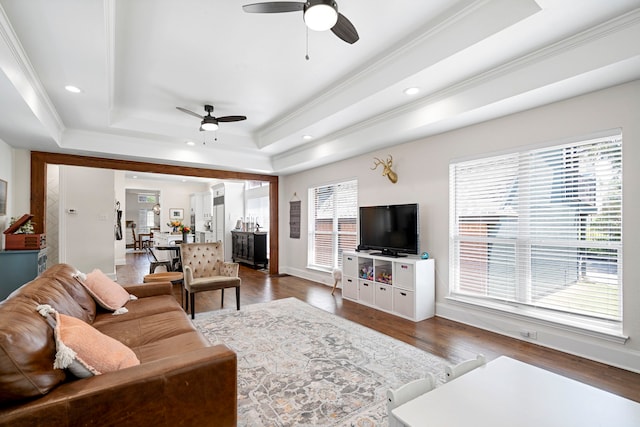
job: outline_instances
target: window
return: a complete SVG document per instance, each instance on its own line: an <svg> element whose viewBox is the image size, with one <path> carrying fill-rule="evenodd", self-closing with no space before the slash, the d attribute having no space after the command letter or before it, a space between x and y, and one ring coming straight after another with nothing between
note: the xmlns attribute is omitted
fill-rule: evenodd
<svg viewBox="0 0 640 427"><path fill-rule="evenodd" d="M140 193L137 195L138 199L138 203L153 203L153 204L157 203L157 196L154 194L148 194Z"/></svg>
<svg viewBox="0 0 640 427"><path fill-rule="evenodd" d="M617 133L587 140L469 161L456 162L450 165L450 294L452 298L589 329L622 332L622 135Z"/></svg>
<svg viewBox="0 0 640 427"><path fill-rule="evenodd" d="M357 180L316 187L309 189L309 216L308 263L310 267L328 270L341 267L343 251L354 250L357 246Z"/></svg>

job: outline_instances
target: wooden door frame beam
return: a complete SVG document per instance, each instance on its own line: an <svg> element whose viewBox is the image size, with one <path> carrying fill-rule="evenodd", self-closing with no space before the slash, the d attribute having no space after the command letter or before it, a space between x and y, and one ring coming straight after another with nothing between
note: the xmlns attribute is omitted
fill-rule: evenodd
<svg viewBox="0 0 640 427"><path fill-rule="evenodd" d="M270 251L269 268L269 273L273 275L278 274L278 249L279 245L278 232L278 176L191 167L112 159L66 154L32 151L31 156L31 189L30 204L36 233L46 233L47 164L79 166L117 170L143 172L217 179L232 179L265 181L269 182L270 221L269 238Z"/></svg>

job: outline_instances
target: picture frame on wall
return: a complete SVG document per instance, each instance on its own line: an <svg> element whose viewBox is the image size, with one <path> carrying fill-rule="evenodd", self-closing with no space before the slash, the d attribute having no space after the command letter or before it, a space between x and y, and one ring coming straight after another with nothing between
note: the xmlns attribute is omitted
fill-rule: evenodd
<svg viewBox="0 0 640 427"><path fill-rule="evenodd" d="M180 208L171 208L169 211L169 216L170 220L183 220L184 218L184 209Z"/></svg>
<svg viewBox="0 0 640 427"><path fill-rule="evenodd" d="M7 181L0 179L0 216L8 214L7 213L7 201L8 183Z"/></svg>

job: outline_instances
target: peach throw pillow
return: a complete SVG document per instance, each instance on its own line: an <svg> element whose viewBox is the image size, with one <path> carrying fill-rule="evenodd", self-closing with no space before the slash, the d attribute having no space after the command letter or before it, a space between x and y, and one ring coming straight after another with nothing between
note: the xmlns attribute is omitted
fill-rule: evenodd
<svg viewBox="0 0 640 427"><path fill-rule="evenodd" d="M94 269L92 272L88 273L84 279L78 278L100 306L106 309L114 311L122 308L130 300L130 296L122 286L112 280L99 269Z"/></svg>
<svg viewBox="0 0 640 427"><path fill-rule="evenodd" d="M60 369L67 369L74 375L80 378L84 378L134 366L139 365L140 361L132 350L120 342L102 333L90 325L79 319L59 313L48 305L41 305L36 308L44 318L53 313L56 321L54 332L56 344L56 354L53 368Z"/></svg>
<svg viewBox="0 0 640 427"><path fill-rule="evenodd" d="M82 378L89 376L102 374L133 366L139 365L140 362L132 350L120 342L106 335L79 319L59 313L56 328L56 334L57 340L76 353L74 359L67 367L75 376Z"/></svg>

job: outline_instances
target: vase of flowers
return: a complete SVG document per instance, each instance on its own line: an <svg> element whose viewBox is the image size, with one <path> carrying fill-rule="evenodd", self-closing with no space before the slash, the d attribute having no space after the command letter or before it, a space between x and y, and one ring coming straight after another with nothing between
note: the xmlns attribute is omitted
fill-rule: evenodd
<svg viewBox="0 0 640 427"><path fill-rule="evenodd" d="M182 242L184 243L188 243L188 235L191 231L191 229L189 226L182 224L179 228L179 229L182 233Z"/></svg>
<svg viewBox="0 0 640 427"><path fill-rule="evenodd" d="M172 232L175 233L179 232L181 228L183 225L181 221L177 220L173 220L169 222L166 225L172 228Z"/></svg>

